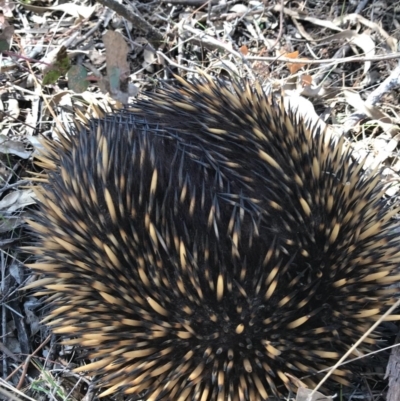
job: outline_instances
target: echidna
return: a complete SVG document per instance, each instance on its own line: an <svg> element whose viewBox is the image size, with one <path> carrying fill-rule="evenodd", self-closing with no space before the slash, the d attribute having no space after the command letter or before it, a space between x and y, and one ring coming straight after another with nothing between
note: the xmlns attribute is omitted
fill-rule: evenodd
<svg viewBox="0 0 400 401"><path fill-rule="evenodd" d="M307 128L303 121L263 92L260 86L242 82L229 85L207 78L193 83L181 80L181 87L168 87L136 104L130 112L115 114L93 121L58 142L46 142L47 152L40 158L48 176L40 194L40 209L31 225L37 239L33 248L40 261L30 267L45 276L33 285L43 287L53 308L46 320L54 333L61 335L66 343L86 349L92 362L75 370L95 374L103 395L117 393L143 396L146 400L257 401L295 389L295 377L313 386L319 380L315 373L332 365L396 300L396 290L389 286L400 277L395 273L400 261L400 240L391 217L399 211L382 199L385 189L380 170L365 173L362 162L356 164L342 139L330 139L318 127ZM364 354L373 349L380 335L377 331L357 351ZM340 368L332 375L337 382L347 383L348 370Z"/></svg>

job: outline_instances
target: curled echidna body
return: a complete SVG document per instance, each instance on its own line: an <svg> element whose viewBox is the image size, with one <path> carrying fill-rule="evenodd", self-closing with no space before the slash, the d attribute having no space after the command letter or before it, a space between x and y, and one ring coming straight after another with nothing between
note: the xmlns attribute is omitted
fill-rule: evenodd
<svg viewBox="0 0 400 401"><path fill-rule="evenodd" d="M333 141L317 128L309 128L264 94L261 88L244 83L230 87L208 79L193 84L182 81L182 88L167 88L139 103L129 112L94 121L58 143L46 143L47 153L41 157L49 178L40 195L40 209L31 225L36 235L35 251L40 260L31 267L45 277L34 284L50 296L52 311L46 320L54 333L61 335L67 343L86 348L94 362L77 369L96 374L103 394L120 393L144 395L146 400L259 401L294 388L291 378L300 378L311 386L319 380L313 373L332 365L395 301L395 291L388 286L398 278L394 272L400 261L400 240L394 232L391 218L395 213L382 198L385 188L379 171L364 173L362 163L354 163L342 140ZM377 331L358 348L363 354L376 348ZM335 371L334 380L346 384L348 373L345 366Z"/></svg>

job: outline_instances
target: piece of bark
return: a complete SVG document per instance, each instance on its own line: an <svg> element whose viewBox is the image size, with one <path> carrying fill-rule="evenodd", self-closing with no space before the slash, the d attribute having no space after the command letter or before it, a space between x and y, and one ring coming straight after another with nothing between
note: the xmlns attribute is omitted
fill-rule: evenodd
<svg viewBox="0 0 400 401"><path fill-rule="evenodd" d="M387 367L385 378L389 378L388 385L387 401L400 401L400 346L397 346L392 349L391 353ZM399 333L396 339L396 343L400 343L400 335Z"/></svg>

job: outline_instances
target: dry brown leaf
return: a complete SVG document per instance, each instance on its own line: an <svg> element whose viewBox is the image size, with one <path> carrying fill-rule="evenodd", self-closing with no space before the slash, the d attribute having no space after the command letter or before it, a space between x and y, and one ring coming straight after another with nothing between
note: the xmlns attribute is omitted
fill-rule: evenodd
<svg viewBox="0 0 400 401"><path fill-rule="evenodd" d="M127 90L128 84L128 79L130 72L129 62L127 62L127 55L129 51L129 48L121 34L115 31L108 31L103 37L103 39L106 49L107 78L105 76L101 82L102 91L110 92L114 98L124 104L128 102L129 95Z"/></svg>
<svg viewBox="0 0 400 401"><path fill-rule="evenodd" d="M36 195L32 189L26 189L14 191L5 196L0 202L0 211L6 211L10 213L14 212L18 210L22 209L27 206L36 203L35 198L36 200Z"/></svg>
<svg viewBox="0 0 400 401"><path fill-rule="evenodd" d="M249 52L248 47L246 45L242 45L239 50L240 50L240 51L243 55L247 55Z"/></svg>
<svg viewBox="0 0 400 401"><path fill-rule="evenodd" d="M312 76L307 74L303 74L301 77L301 83L303 87L306 86L308 86L312 84Z"/></svg>
<svg viewBox="0 0 400 401"><path fill-rule="evenodd" d="M0 12L0 32L1 30L0 37L0 51L8 50L10 45L11 40L14 33L14 28L13 26L9 24L4 13L2 15ZM2 12L1 4L0 2L0 9Z"/></svg>
<svg viewBox="0 0 400 401"><path fill-rule="evenodd" d="M304 64L300 63L286 63L287 66L292 76L293 75L296 73L306 65L304 62ZM299 52L297 51L295 51L291 53L285 53L283 54L285 57L300 60L309 60L306 58L298 58Z"/></svg>

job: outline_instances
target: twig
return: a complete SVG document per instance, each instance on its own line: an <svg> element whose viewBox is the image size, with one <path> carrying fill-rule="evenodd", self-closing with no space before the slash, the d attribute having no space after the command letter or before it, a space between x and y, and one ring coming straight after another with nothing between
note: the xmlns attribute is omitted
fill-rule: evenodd
<svg viewBox="0 0 400 401"><path fill-rule="evenodd" d="M76 41L73 43L73 47L77 47L82 43L84 42L96 32L104 22L106 18L107 13L111 13L111 11L110 10L106 8L105 10L99 18L95 25L90 29Z"/></svg>
<svg viewBox="0 0 400 401"><path fill-rule="evenodd" d="M174 5L180 5L197 6L201 6L206 4L209 3L213 5L214 5L218 4L218 0L161 0L161 2L166 3L168 3Z"/></svg>
<svg viewBox="0 0 400 401"><path fill-rule="evenodd" d="M295 59L283 57L272 57L250 56L245 57L247 60L276 62L276 61L295 64L326 64L330 63L334 64L354 62L378 61L395 59L400 58L400 52L396 52L385 55L370 57L348 57L340 59L331 59L315 60L299 59Z"/></svg>
<svg viewBox="0 0 400 401"><path fill-rule="evenodd" d="M113 10L119 15L123 17L134 24L135 28L145 33L147 38L153 45L158 47L160 44L164 42L164 37L161 33L145 20L139 12L134 10L133 1L131 4L131 9L128 8L114 0L96 0L101 4Z"/></svg>
<svg viewBox="0 0 400 401"><path fill-rule="evenodd" d="M382 96L395 88L398 88L400 85L400 66L397 66L392 72L375 90L370 93L365 102L369 105L374 105L378 103L382 97Z"/></svg>
<svg viewBox="0 0 400 401"><path fill-rule="evenodd" d="M365 7L369 1L370 0L362 0L358 5L355 12L356 14L360 14L361 12Z"/></svg>
<svg viewBox="0 0 400 401"><path fill-rule="evenodd" d="M391 72L391 73L376 89L369 94L365 102L365 105L370 106L375 106L379 102L383 95L400 86L400 65ZM343 133L345 134L349 132L359 121L367 117L367 115L361 111L357 110L349 116L346 120L343 125Z"/></svg>
<svg viewBox="0 0 400 401"><path fill-rule="evenodd" d="M184 25L184 30L188 31L197 36L200 41L205 45L211 45L215 47L223 50L229 53L242 60L246 59L245 58L244 55L238 52L231 48L228 44L213 37L204 33L204 32L189 25Z"/></svg>
<svg viewBox="0 0 400 401"><path fill-rule="evenodd" d="M279 42L282 36L283 32L283 27L284 21L283 23L284 5L284 0L281 0L281 1L280 20L279 25L280 26L277 38L273 45L268 49L269 54L276 46Z"/></svg>
<svg viewBox="0 0 400 401"><path fill-rule="evenodd" d="M397 309L400 305L400 298L396 303L389 308L364 334L343 356L331 369L312 391L309 398L311 400L314 394L331 375L347 358L376 328L376 327L383 322L386 317L391 315L393 311Z"/></svg>

